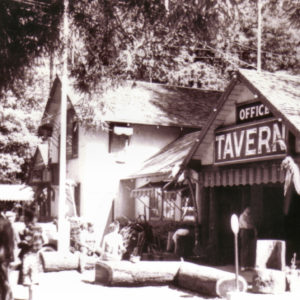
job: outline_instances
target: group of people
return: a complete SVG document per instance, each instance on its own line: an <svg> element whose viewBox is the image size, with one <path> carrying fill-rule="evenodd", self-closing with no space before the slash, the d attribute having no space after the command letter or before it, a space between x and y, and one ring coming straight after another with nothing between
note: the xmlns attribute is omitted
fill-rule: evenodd
<svg viewBox="0 0 300 300"><path fill-rule="evenodd" d="M101 260L112 261L117 261L122 259L123 254L126 250L124 244L123 238L120 232L120 225L118 221L115 221L109 225L108 229L108 233L103 237L102 247L98 247L96 241L97 241L92 223L88 222L81 225L79 244L80 254L81 252L80 259L79 268L80 272L83 272L87 264L87 256L97 255Z"/></svg>
<svg viewBox="0 0 300 300"><path fill-rule="evenodd" d="M32 211L26 211L24 217L24 227L22 230L18 230L15 223L16 214L9 211L0 215L0 250L1 278L0 283L1 287L0 300L12 300L13 298L9 282L9 272L14 269L19 269L19 274L18 283L29 286L38 284L38 273L42 270L38 253L45 241L41 228L36 223L36 217Z"/></svg>

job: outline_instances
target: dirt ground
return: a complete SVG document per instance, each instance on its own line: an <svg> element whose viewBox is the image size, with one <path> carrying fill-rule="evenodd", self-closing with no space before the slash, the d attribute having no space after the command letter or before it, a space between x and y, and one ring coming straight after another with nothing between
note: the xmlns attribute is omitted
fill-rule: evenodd
<svg viewBox="0 0 300 300"><path fill-rule="evenodd" d="M34 300L85 300L100 300L110 299L135 300L160 299L164 300L203 299L209 300L220 299L218 298L209 298L187 291L181 290L172 286L156 286L134 287L107 287L96 284L94 284L94 271L87 271L83 274L78 273L77 271L64 271L60 272L51 272L41 274L40 285L36 288ZM28 299L28 289L20 285L13 284L13 291L15 300ZM17 274L12 274L12 281L15 281Z"/></svg>

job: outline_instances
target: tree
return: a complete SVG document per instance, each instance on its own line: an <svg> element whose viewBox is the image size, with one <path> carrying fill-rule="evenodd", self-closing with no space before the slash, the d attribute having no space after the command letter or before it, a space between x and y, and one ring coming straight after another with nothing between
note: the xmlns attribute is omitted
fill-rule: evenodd
<svg viewBox="0 0 300 300"><path fill-rule="evenodd" d="M6 76L1 76L0 85L0 94L12 87L15 80L20 80L24 79L25 71L25 67L30 67L36 58L52 52L59 47L59 26L63 8L62 1L42 0L1 0L0 3L0 65L1 73Z"/></svg>
<svg viewBox="0 0 300 300"><path fill-rule="evenodd" d="M47 70L42 62L40 62L28 69L27 67L24 80L19 79L14 81L11 89L4 94L1 99L1 104L0 115L1 119L0 128L0 183L15 183L24 182L27 178L33 152L39 142L36 132L42 115L44 105L47 99L49 91L49 76Z"/></svg>
<svg viewBox="0 0 300 300"><path fill-rule="evenodd" d="M253 68L256 64L256 56L257 0L101 0L70 0L70 16L73 21L72 36L69 41L71 57L70 63L71 75L75 78L80 89L86 91L96 87L106 79L136 79L167 83L174 83L174 74L181 73L182 68L186 70L188 77L197 76L192 80L184 80L191 82L199 82L199 74L193 76L196 65L201 65L208 75L212 71L221 74L224 80L228 79L230 72L239 67ZM59 26L62 14L63 0L2 0L0 4L1 21L0 28L0 39L3 46L0 51L0 65L6 76L0 84L0 90L9 86L15 78L24 78L23 66L29 66L33 59L38 56L51 53L59 48ZM269 0L264 4L265 16L263 39L263 69L274 71L280 69L296 72L298 37L297 32L292 30L290 24L298 26L299 2L290 0L284 0L280 6L275 0ZM211 85L206 86L204 77L201 88L211 88ZM177 82L182 84L182 77L178 74ZM221 88L218 83L214 88Z"/></svg>

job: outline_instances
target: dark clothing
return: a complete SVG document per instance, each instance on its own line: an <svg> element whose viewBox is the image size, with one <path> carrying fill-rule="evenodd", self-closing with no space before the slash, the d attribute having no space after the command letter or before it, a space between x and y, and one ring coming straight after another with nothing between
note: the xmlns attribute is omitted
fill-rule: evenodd
<svg viewBox="0 0 300 300"><path fill-rule="evenodd" d="M240 259L240 263L242 268L254 268L255 266L256 246L256 239L255 230L253 229L249 229L241 228L240 231L241 252Z"/></svg>
<svg viewBox="0 0 300 300"><path fill-rule="evenodd" d="M13 296L9 283L8 276L8 264L3 262L0 265L0 300L12 300L14 299Z"/></svg>
<svg viewBox="0 0 300 300"><path fill-rule="evenodd" d="M9 221L4 218L5 217L0 216L0 300L13 300L12 292L9 284L8 277L8 264L14 260L14 239L13 230L11 225Z"/></svg>

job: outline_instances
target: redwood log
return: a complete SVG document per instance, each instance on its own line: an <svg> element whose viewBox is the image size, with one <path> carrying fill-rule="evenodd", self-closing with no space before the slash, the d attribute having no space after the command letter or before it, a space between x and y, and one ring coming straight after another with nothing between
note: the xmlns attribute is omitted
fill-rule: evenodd
<svg viewBox="0 0 300 300"><path fill-rule="evenodd" d="M41 256L43 268L44 272L60 271L69 270L74 270L78 269L79 265L79 255L77 254L69 253L63 254L56 251L51 251L49 252L41 252Z"/></svg>
<svg viewBox="0 0 300 300"><path fill-rule="evenodd" d="M198 265L191 263L183 262L180 267L177 275L175 279L176 284L180 287L186 289L210 296L216 296L225 297L228 292L236 291L236 287L235 274L210 267ZM238 283L239 291L244 292L247 290L247 282L243 277L239 276Z"/></svg>
<svg viewBox="0 0 300 300"><path fill-rule="evenodd" d="M181 262L165 261L140 261L136 263L133 263L129 261L97 261L95 269L95 282L110 286L128 286L151 285L164 285L172 283L179 268Z"/></svg>

